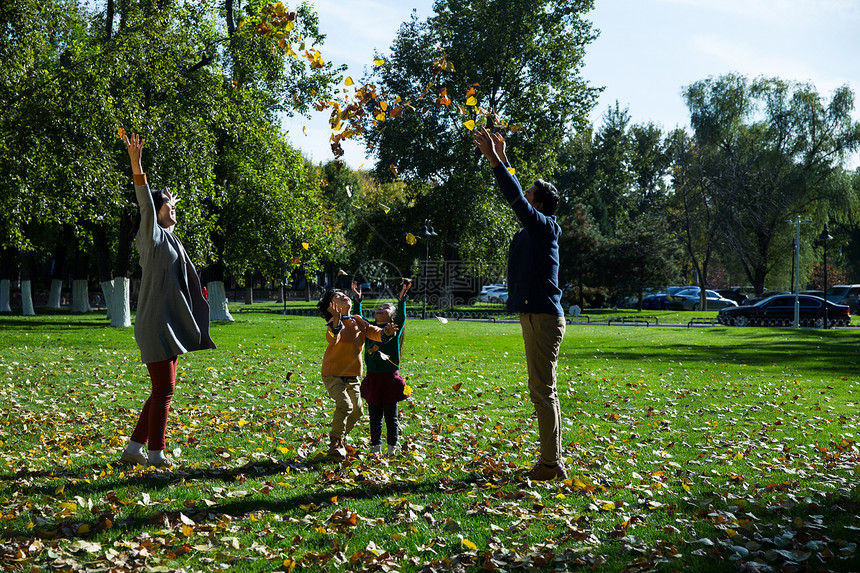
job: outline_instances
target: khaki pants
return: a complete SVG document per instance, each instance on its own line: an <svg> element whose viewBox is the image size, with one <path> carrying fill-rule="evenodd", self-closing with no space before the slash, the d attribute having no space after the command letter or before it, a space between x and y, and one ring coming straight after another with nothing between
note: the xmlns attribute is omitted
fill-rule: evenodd
<svg viewBox="0 0 860 573"><path fill-rule="evenodd" d="M360 395L360 383L357 377L322 376L328 395L335 401L335 411L331 426L330 436L336 439L343 440L362 416L363 414Z"/></svg>
<svg viewBox="0 0 860 573"><path fill-rule="evenodd" d="M528 384L531 400L534 405L538 420L540 447L540 460L543 464L552 466L561 462L561 416L556 384L557 360L560 346L565 332L566 324L565 318L547 314L521 313L520 320L523 334L528 372Z"/></svg>

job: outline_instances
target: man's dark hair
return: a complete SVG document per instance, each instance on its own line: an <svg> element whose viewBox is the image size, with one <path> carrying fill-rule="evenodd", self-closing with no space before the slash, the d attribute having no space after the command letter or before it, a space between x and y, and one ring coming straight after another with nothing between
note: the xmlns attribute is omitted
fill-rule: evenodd
<svg viewBox="0 0 860 573"><path fill-rule="evenodd" d="M547 216L553 216L558 208L560 201L560 197L556 188L551 184L543 180L539 179L534 182L534 193L533 197L535 202L542 204L540 212Z"/></svg>
<svg viewBox="0 0 860 573"><path fill-rule="evenodd" d="M327 289L320 299L317 305L321 315L324 319L328 320L332 319L332 315L329 310L334 294L345 292L340 289Z"/></svg>

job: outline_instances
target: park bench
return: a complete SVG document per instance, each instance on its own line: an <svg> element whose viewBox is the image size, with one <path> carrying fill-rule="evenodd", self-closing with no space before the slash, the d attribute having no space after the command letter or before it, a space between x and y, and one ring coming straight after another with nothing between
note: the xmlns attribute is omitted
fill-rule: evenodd
<svg viewBox="0 0 860 573"><path fill-rule="evenodd" d="M607 325L611 325L612 323L633 324L643 324L646 326L650 326L653 321L654 325L659 324L659 319L655 316L623 316L621 317L616 317L608 320Z"/></svg>
<svg viewBox="0 0 860 573"><path fill-rule="evenodd" d="M687 324L687 328L691 327L695 325L710 326L719 326L720 324L719 320L714 317L708 317L706 318L692 318Z"/></svg>

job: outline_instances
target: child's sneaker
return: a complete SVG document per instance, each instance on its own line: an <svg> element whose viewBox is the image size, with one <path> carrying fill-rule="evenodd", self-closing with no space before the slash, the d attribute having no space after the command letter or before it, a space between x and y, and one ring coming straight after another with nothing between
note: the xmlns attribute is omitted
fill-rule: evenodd
<svg viewBox="0 0 860 573"><path fill-rule="evenodd" d="M378 445L371 445L369 449L370 454L379 455L381 452L381 445L377 444Z"/></svg>
<svg viewBox="0 0 860 573"><path fill-rule="evenodd" d="M136 453L125 450L122 454L120 460L123 463L129 464L135 466L139 465L146 466L148 461L147 455L142 452L136 452Z"/></svg>
<svg viewBox="0 0 860 573"><path fill-rule="evenodd" d="M396 454L396 449L397 451L396 445L390 445L390 443L387 447L387 457L391 458L395 456Z"/></svg>

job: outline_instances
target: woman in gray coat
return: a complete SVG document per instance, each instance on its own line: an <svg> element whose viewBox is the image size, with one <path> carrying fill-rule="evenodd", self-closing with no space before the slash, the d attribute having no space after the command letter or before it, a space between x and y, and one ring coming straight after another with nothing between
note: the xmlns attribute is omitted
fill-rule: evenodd
<svg viewBox="0 0 860 573"><path fill-rule="evenodd" d="M134 328L135 338L141 352L141 360L146 364L152 383L152 392L143 407L129 444L120 459L124 462L163 468L172 466L173 462L164 453L167 418L175 386L177 356L186 352L216 347L209 335L209 307L202 293L199 277L183 246L172 230L176 222L176 199L167 189L150 191L140 158L145 141L136 134L124 135L133 172L136 197L140 208L141 220L136 242L142 269L142 277ZM148 452L143 451L148 441Z"/></svg>

